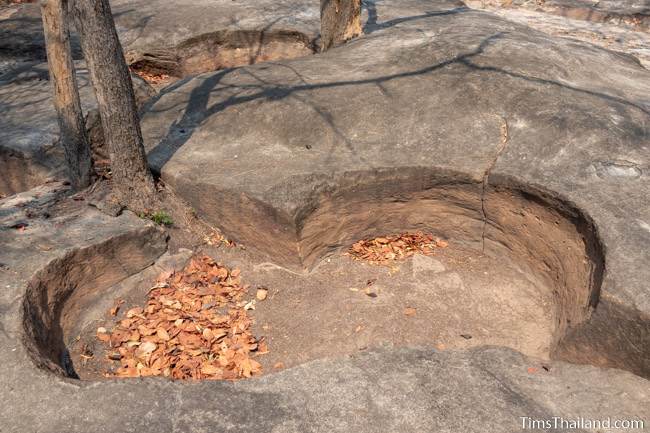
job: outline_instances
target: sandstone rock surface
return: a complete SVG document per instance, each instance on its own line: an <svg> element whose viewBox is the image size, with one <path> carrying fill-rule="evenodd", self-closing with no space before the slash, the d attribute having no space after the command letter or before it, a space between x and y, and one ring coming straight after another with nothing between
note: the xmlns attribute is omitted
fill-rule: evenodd
<svg viewBox="0 0 650 433"><path fill-rule="evenodd" d="M459 245L499 258L504 255L540 281L554 300L556 327L550 361L529 358L505 348L486 347L448 352L414 348L363 351L349 357L318 360L257 379L232 383L210 382L197 384L152 380L82 382L67 378L63 333L66 309L87 294L121 282L151 265L167 249L163 234L155 226L127 213L114 219L88 207L51 218L40 206L55 196L61 185L0 200L0 346L3 432L224 431L406 431L521 432L522 418L649 419L650 332L649 177L650 73L632 57L576 41L553 37L453 1L397 0L390 2L369 2L364 36L326 54L209 73L185 79L166 89L150 106L142 121L152 167L196 210L231 237L293 271L303 271L362 237L410 229L425 229ZM419 263L413 270L421 277L436 275L439 265ZM43 89L32 94L34 108L46 103ZM181 25L170 47L190 36ZM133 46L144 39L129 33ZM32 78L23 82L37 87L41 82Z"/></svg>
<svg viewBox="0 0 650 433"><path fill-rule="evenodd" d="M372 4L364 36L326 54L197 76L163 92L142 120L151 164L180 195L233 239L257 247L278 261L297 267L310 267L328 253L359 238L405 229L424 228L495 254L513 254L558 286L559 323L556 355L569 360L628 368L645 376L649 373L650 297L647 274L650 208L647 204L650 73L633 58L576 41L553 37L453 2L435 4L414 0Z"/></svg>

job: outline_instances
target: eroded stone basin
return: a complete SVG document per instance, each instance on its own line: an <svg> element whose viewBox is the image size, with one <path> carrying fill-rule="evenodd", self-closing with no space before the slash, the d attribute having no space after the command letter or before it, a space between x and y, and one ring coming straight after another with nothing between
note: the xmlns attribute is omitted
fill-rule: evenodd
<svg viewBox="0 0 650 433"><path fill-rule="evenodd" d="M263 62L295 58L313 54L315 50L314 42L306 35L296 31L232 30L221 30L191 38L174 47L127 53L126 57L132 70L149 74L169 77L165 83L196 74Z"/></svg>
<svg viewBox="0 0 650 433"><path fill-rule="evenodd" d="M229 266L239 267L254 286L273 287L280 298L265 303L254 316L277 351L274 361L285 359L290 366L316 358L336 356L381 345L440 345L451 348L492 343L512 347L530 355L623 368L645 376L643 354L619 353L624 344L605 338L593 344L600 335L588 332L591 318L598 307L600 285L605 264L602 249L591 221L573 206L549 194L513 184L489 186L446 175L419 182L394 182L329 190L297 215L295 227L281 227L281 219L253 207L224 206L240 223L224 225L228 235L243 243L248 250L239 253L212 251L212 255ZM96 278L110 262L92 255L106 253L106 248L97 248L83 257L70 257L42 272L31 284L24 301L26 342L38 364L66 376L72 375L68 355L69 346L83 333L90 335L102 318L100 313L88 316L89 307L100 301L105 304L116 297L116 281ZM441 263L444 271L421 274L421 261L399 265L395 275L386 275L386 269L354 264L340 253L358 239L411 230L427 231L448 240L451 248L435 259ZM378 297L365 306L366 298L350 299L351 290L370 280L378 281ZM417 320L394 326L389 325L402 317L403 308L419 303ZM302 309L303 326L293 326L285 320L297 309ZM628 311L606 311L607 320L616 321ZM111 259L121 263L126 250L118 248ZM644 335L630 332L627 337L642 340ZM338 347L338 351L325 350L323 343ZM295 341L316 342L310 348ZM322 336L334 332L337 336L327 339ZM319 302L319 296L327 296L327 302Z"/></svg>

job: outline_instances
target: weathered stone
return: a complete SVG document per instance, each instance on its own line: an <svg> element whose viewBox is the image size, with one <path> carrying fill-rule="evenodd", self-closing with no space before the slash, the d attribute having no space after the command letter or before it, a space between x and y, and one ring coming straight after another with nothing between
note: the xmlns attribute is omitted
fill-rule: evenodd
<svg viewBox="0 0 650 433"><path fill-rule="evenodd" d="M635 56L646 69L650 69L650 32L645 32L633 27L575 19L552 14L542 11L523 8L515 8L501 7L480 2L470 3L473 7L483 8L504 18L533 28L555 36L580 40L592 44L611 50L622 52Z"/></svg>
<svg viewBox="0 0 650 433"><path fill-rule="evenodd" d="M239 431L326 432L424 431L521 432L523 417L539 420L562 418L647 420L649 414L648 381L624 371L537 360L503 348L480 348L467 351L440 352L416 349L387 349L364 352L344 358L315 361L255 380L234 383L214 382L186 384L164 380L115 380L90 383L61 378L50 371L35 368L32 361L51 359L31 344L39 334L32 334L35 325L46 326L48 321L33 321L34 307L47 298L56 312L59 301L81 306L87 295L114 283L152 263L164 249L164 238L151 224L128 214L113 219L82 205L64 216L33 218L23 233L8 226L40 207L51 205L63 186L52 184L51 189L28 193L0 203L2 229L0 233L0 286L4 289L0 295L0 342L5 349L0 354L3 370L0 379L5 404L0 406L3 430L9 433L29 431L44 433L103 431L145 432L164 431L219 431L236 426ZM169 256L159 263L164 267L177 261ZM155 275L160 269L146 269L147 276ZM48 331L41 336L52 338L58 334ZM54 362L47 367L57 369ZM39 347L58 347L54 344Z"/></svg>
<svg viewBox="0 0 650 433"><path fill-rule="evenodd" d="M171 4L167 1L141 2L130 0L111 1L119 35L127 58L134 70L169 74L177 78L190 74L265 61L304 56L313 52L318 32L318 5L294 0L256 2L252 4L229 1L187 1ZM7 6L0 10L0 102L0 170L8 174L0 180L0 194L5 195L29 189L51 178L59 178L64 175L63 156L58 144L58 127L50 98L51 90L48 80L39 4L34 2ZM106 160L108 156L95 107L96 103L83 62L78 62L78 81L95 159ZM137 98L141 105L153 95L153 90L141 79L133 75ZM74 58L81 59L78 38L73 34L72 42Z"/></svg>
<svg viewBox="0 0 650 433"><path fill-rule="evenodd" d="M7 195L26 190L42 183L48 179L64 177L65 163L63 152L58 143L59 136L56 113L51 98L52 86L48 79L47 63L24 63L10 72L0 76L0 140L0 195ZM83 111L88 114L89 136L95 159L108 158L96 112L96 101L84 62L76 62L77 80L79 85ZM134 89L140 107L154 95L152 88L141 78L133 76Z"/></svg>
<svg viewBox="0 0 650 433"><path fill-rule="evenodd" d="M468 0L465 2L473 7L498 6L519 9L536 10L569 18L593 22L602 22L629 26L633 28L646 31L650 30L650 5L644 0L606 0L600 1L580 0Z"/></svg>
<svg viewBox="0 0 650 433"><path fill-rule="evenodd" d="M632 58L576 42L553 38L482 12L473 12L455 3L397 0L391 4L371 3L365 36L323 55L203 75L169 88L145 115L144 126L153 167L203 215L282 265L309 266L361 237L406 229L429 229L459 245L498 257L503 253L540 281L556 301L557 332L553 357L585 363L620 367L642 375L648 375L648 243L650 216L647 202L649 73ZM649 417L648 381L625 371L528 358L503 347L446 352L408 348L376 350L342 358L316 361L247 382L187 384L158 380L81 382L62 377L66 363L60 336L71 329L65 314L95 292L124 280L155 260L166 248L158 229L128 213L113 219L93 209L48 219L38 208L57 194L41 190L38 204L30 205L31 192L0 203L0 346L3 432L184 431L406 431L521 432L523 418L645 419ZM451 296L459 275L450 272L444 283Z"/></svg>
<svg viewBox="0 0 650 433"><path fill-rule="evenodd" d="M169 1L159 0L145 2L137 0L112 0L111 4L117 30L129 63L143 62L143 66L162 65L166 58L174 64L165 70L187 73L201 69L201 63L216 70L208 57L216 57L211 61L233 66L282 57L295 57L312 51L319 32L319 7L317 3L299 0L259 0L254 3L228 0ZM0 73L12 68L15 64L26 61L45 60L44 40L38 2L0 7ZM73 52L75 59L82 59L78 36L72 35Z"/></svg>
<svg viewBox="0 0 650 433"><path fill-rule="evenodd" d="M8 314L3 319L3 329L22 339L30 356L36 364L61 372L65 365L61 360L65 353L65 346L62 340L65 327L74 325L66 322L66 309L93 293L107 288L152 264L166 250L166 236L150 222L146 222L129 213L116 218L109 217L82 203L78 205L79 209L59 216L51 216L38 210L52 204L64 189L53 183L51 193L34 192L19 204L3 203L0 208L0 260L3 264L2 275L4 292L0 301ZM18 330L22 320L22 329ZM18 288L18 293L11 291Z"/></svg>
<svg viewBox="0 0 650 433"><path fill-rule="evenodd" d="M629 369L639 374L650 375L650 314L645 223L650 211L644 198L650 185L646 177L649 109L650 73L633 58L579 42L549 36L453 2L439 3L434 11L429 3L415 0L388 4L371 4L364 36L324 55L202 75L167 90L144 116L143 129L151 163L165 181L205 217L221 227L229 237L261 250L281 264L310 267L328 253L359 238L420 227L496 256L507 254L544 281L556 297L557 326L553 356ZM602 341L590 333L591 319L598 330L609 326L610 336ZM598 310L598 301L613 304ZM612 170L612 163L625 168ZM637 176L620 175L633 171Z"/></svg>
<svg viewBox="0 0 650 433"><path fill-rule="evenodd" d="M187 1L171 4L162 0L144 3L131 0L117 0L112 2L117 28L129 62L137 69L149 72L170 74L174 77L263 61L302 56L311 53L316 45L319 25L318 5L296 0L256 2L254 6L242 2L222 1ZM46 139L27 138L34 136L22 126L1 125L12 138L3 138L2 164L10 172L23 174L22 176L10 175L11 184L3 186L0 192L6 194L27 189L49 178L60 176L62 155L57 146L51 146L57 130L51 119L45 122L40 108L21 109L21 119L40 117L31 122L43 125L37 133ZM5 35L0 45L2 68L6 73L0 81L12 81L17 72L27 67L19 62L45 60L39 5L26 3L4 7L0 21L0 34ZM646 55L642 38L631 38L632 31L623 34L626 43L621 42L620 32L615 33L616 40L610 47L639 55L644 60ZM94 106L94 97L88 101L90 133L95 139L95 157L107 160L107 154L103 148ZM367 2L363 15L367 18L366 33L376 26L377 14L375 3ZM10 86L1 96L7 107L12 107L13 99L6 92L23 93L22 89L15 89ZM42 89L33 87L24 91L39 97L50 94L45 84ZM417 14L419 6L410 1L401 14L408 16L410 7ZM76 36L72 41L76 58L81 58ZM24 142L31 142L33 150L25 154ZM51 132L42 135L42 128ZM169 22L180 23L170 27ZM630 10L639 8L631 4Z"/></svg>

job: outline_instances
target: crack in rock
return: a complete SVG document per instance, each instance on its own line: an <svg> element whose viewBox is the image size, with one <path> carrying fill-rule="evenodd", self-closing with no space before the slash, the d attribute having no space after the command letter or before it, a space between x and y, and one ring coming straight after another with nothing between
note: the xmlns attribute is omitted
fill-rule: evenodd
<svg viewBox="0 0 650 433"><path fill-rule="evenodd" d="M507 119L501 116L499 116L501 120L500 133L500 141L495 155L485 171L483 176L481 194L481 211L483 223L481 238L482 252L485 253L485 239L487 224L487 216L485 206L485 197L490 175L500 156L506 148L509 141L509 131Z"/></svg>

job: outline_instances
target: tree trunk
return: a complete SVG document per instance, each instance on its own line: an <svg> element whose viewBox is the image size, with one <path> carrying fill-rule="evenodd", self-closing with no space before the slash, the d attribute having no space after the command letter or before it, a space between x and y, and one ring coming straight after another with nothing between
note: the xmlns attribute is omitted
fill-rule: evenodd
<svg viewBox="0 0 650 433"><path fill-rule="evenodd" d="M120 203L134 210L143 210L151 205L155 199L155 189L146 158L131 78L116 31L108 0L74 0L71 10L80 39L84 57L87 63L94 90L97 98L100 117L110 155L112 174L116 195Z"/></svg>
<svg viewBox="0 0 650 433"><path fill-rule="evenodd" d="M60 140L64 150L70 181L74 189L81 189L89 186L91 180L92 166L90 148L86 132L77 85L74 66L71 51L67 10L67 0L41 0L41 7L49 70L49 77L53 85L54 95L54 105L57 112L60 131Z"/></svg>
<svg viewBox="0 0 650 433"><path fill-rule="evenodd" d="M341 44L348 40L361 34L361 0L321 0L320 6L321 20L321 51L325 51L328 49Z"/></svg>

